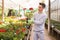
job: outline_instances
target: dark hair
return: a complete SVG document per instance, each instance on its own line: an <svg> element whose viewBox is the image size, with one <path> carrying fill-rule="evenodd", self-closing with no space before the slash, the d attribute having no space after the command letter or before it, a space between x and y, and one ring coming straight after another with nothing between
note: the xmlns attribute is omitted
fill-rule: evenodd
<svg viewBox="0 0 60 40"><path fill-rule="evenodd" d="M46 5L43 3L39 3L40 6L41 4L44 9Z"/></svg>
<svg viewBox="0 0 60 40"><path fill-rule="evenodd" d="M12 15L11 11L12 13L12 9L10 9L8 13L8 16L11 16Z"/></svg>

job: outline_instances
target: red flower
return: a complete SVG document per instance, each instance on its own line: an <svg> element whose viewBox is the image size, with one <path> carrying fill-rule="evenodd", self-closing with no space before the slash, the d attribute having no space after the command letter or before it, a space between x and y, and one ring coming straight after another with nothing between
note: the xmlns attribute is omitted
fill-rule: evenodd
<svg viewBox="0 0 60 40"><path fill-rule="evenodd" d="M22 28L22 32L25 32L27 30L24 28Z"/></svg>
<svg viewBox="0 0 60 40"><path fill-rule="evenodd" d="M26 10L26 8L23 8L23 10Z"/></svg>
<svg viewBox="0 0 60 40"><path fill-rule="evenodd" d="M19 34L20 31L18 30L17 29L16 34Z"/></svg>
<svg viewBox="0 0 60 40"><path fill-rule="evenodd" d="M29 8L29 10L33 10L33 8Z"/></svg>
<svg viewBox="0 0 60 40"><path fill-rule="evenodd" d="M4 29L0 29L0 32L6 32L6 30Z"/></svg>

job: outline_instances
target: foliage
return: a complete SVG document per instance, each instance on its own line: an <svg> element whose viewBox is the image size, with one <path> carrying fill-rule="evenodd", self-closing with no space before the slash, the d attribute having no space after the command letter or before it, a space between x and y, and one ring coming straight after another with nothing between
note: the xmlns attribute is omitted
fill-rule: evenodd
<svg viewBox="0 0 60 40"><path fill-rule="evenodd" d="M60 29L60 22L53 20L51 20L51 26L54 25L54 27L58 29L59 31ZM45 22L48 23L48 20Z"/></svg>
<svg viewBox="0 0 60 40"><path fill-rule="evenodd" d="M0 39L7 40L19 40L23 38L24 38L24 37L26 30L27 32L26 23L27 25L26 20L14 20L14 18L8 17L6 17L5 20L5 22L1 24L0 25Z"/></svg>
<svg viewBox="0 0 60 40"><path fill-rule="evenodd" d="M25 13L25 16L29 19L31 19L33 17L33 13L29 12Z"/></svg>
<svg viewBox="0 0 60 40"><path fill-rule="evenodd" d="M51 25L52 23L55 27L56 28L59 30L60 30L60 22L53 20L51 20Z"/></svg>

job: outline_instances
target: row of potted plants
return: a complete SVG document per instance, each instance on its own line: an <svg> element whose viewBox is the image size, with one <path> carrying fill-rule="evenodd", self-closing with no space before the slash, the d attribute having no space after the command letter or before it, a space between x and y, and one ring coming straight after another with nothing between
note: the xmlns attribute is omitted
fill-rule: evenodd
<svg viewBox="0 0 60 40"><path fill-rule="evenodd" d="M28 22L27 24L26 19L14 20L15 17L6 17L4 22L0 22L0 40L3 40L1 39L6 40L18 40L23 39L25 35L28 31L27 26L29 26L31 23L32 22ZM29 21L30 21L30 20L29 19Z"/></svg>

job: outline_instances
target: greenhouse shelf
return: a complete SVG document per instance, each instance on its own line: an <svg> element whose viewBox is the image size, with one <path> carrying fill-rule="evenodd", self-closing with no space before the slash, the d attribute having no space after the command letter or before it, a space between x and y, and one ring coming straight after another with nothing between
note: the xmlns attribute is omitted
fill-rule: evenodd
<svg viewBox="0 0 60 40"><path fill-rule="evenodd" d="M56 22L58 21L51 20L50 32L51 35L57 39L55 40L60 40L60 24L59 26L60 22ZM46 27L44 28L48 29L48 27L47 20L45 25Z"/></svg>

